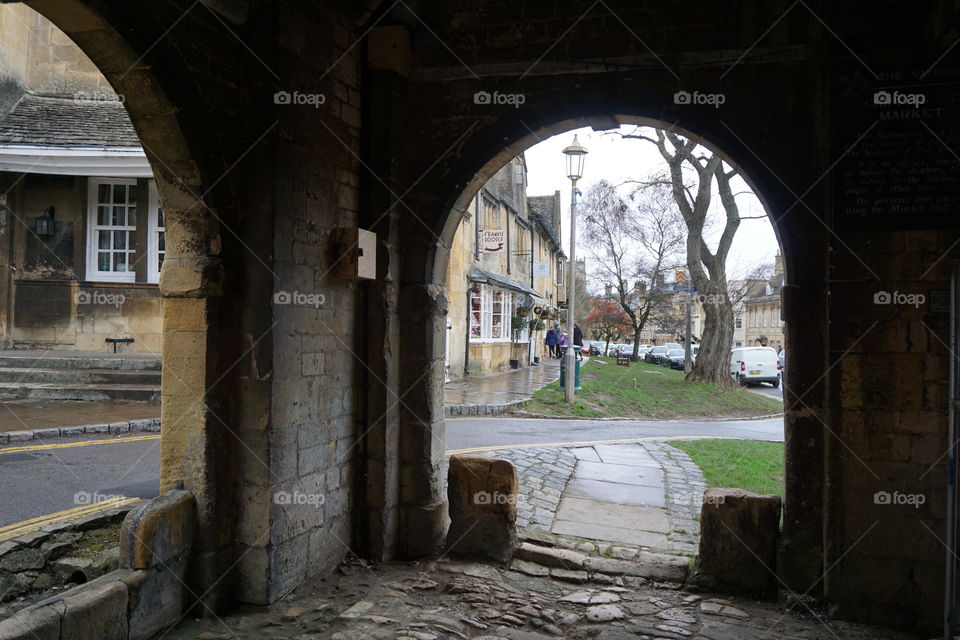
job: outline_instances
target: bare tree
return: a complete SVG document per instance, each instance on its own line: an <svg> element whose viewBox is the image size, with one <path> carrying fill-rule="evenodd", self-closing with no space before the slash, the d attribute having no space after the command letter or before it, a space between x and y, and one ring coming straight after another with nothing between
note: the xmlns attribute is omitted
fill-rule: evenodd
<svg viewBox="0 0 960 640"><path fill-rule="evenodd" d="M669 304L670 293L663 285L666 273L677 266L684 239L683 225L668 192L658 185L648 186L635 190L631 196L632 206L625 201L610 182L602 181L592 187L579 205L578 214L585 224L585 239L601 282L610 285L610 294L629 319L634 335L633 359L638 359L641 333L649 321L658 317Z"/></svg>
<svg viewBox="0 0 960 640"><path fill-rule="evenodd" d="M654 129L655 138L639 133L635 132L622 137L644 139L656 146L668 167L667 182L687 228L686 257L689 279L702 297L704 313L704 327L695 368L687 376L688 380L732 386L733 382L729 374L729 354L732 343L734 324L734 307L727 280L726 264L731 245L742 220L730 182L737 174L735 170L725 166L720 156L700 145L697 141L684 138L671 131ZM705 238L715 182L724 215L723 228L715 251L711 251ZM691 185L685 182L685 168L697 178Z"/></svg>

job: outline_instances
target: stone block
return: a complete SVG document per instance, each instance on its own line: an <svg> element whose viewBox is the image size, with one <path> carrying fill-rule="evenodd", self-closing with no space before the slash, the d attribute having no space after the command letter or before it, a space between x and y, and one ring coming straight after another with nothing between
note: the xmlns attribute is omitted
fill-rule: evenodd
<svg viewBox="0 0 960 640"><path fill-rule="evenodd" d="M453 455L449 460L448 483L449 513L451 521L447 536L446 547L451 554L456 555L488 558L502 562L509 562L518 546L515 528L518 479L514 466L509 461L485 457Z"/></svg>
<svg viewBox="0 0 960 640"><path fill-rule="evenodd" d="M143 419L136 419L128 421L128 431L148 431L152 424L152 420L148 418ZM111 432L114 432L113 428L111 428Z"/></svg>
<svg viewBox="0 0 960 640"><path fill-rule="evenodd" d="M148 571L139 570L135 571L123 570L114 572L126 586L128 593L128 626L129 640L144 640L153 636L159 631L179 619L183 611L186 596L184 582L187 559L182 559L170 567L161 567Z"/></svg>
<svg viewBox="0 0 960 640"><path fill-rule="evenodd" d="M578 552L566 549L546 547L528 543L522 543L517 552L517 557L544 566L565 569L583 569L588 557Z"/></svg>
<svg viewBox="0 0 960 640"><path fill-rule="evenodd" d="M120 544L120 567L127 569L150 569L158 566L171 565L180 558L189 555L192 545L192 536L195 508L193 496L188 491L174 490L163 494L129 512L123 523Z"/></svg>
<svg viewBox="0 0 960 640"><path fill-rule="evenodd" d="M0 621L0 640L61 640L61 621L65 607L64 602L50 600L30 608L24 609L12 616Z"/></svg>
<svg viewBox="0 0 960 640"><path fill-rule="evenodd" d="M108 432L113 434L122 433L128 433L131 429L131 422L117 422L106 425Z"/></svg>
<svg viewBox="0 0 960 640"><path fill-rule="evenodd" d="M126 585L110 573L67 592L63 595L64 611L62 619L60 640L88 640L92 638L99 640L127 640L128 635L127 618L128 595Z"/></svg>
<svg viewBox="0 0 960 640"><path fill-rule="evenodd" d="M758 495L738 489L713 488L706 491L701 512L701 532L698 574L701 581L718 583L751 591L768 591L775 586L777 549L781 508L781 497L774 495Z"/></svg>
<svg viewBox="0 0 960 640"><path fill-rule="evenodd" d="M7 438L10 443L28 441L34 439L34 432L29 430L20 430L18 431L10 431L6 433Z"/></svg>

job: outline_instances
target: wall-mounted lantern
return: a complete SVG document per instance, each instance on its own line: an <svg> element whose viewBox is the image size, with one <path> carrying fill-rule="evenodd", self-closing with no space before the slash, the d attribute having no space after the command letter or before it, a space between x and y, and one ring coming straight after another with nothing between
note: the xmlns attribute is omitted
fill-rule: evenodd
<svg viewBox="0 0 960 640"><path fill-rule="evenodd" d="M54 206L51 206L46 209L41 217L36 217L33 219L34 225L34 233L38 236L50 236L54 234L55 210Z"/></svg>

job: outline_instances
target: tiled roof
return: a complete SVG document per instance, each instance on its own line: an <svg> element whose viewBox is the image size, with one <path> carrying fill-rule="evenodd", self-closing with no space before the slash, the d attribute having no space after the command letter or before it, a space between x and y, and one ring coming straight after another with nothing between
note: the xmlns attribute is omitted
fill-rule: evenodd
<svg viewBox="0 0 960 640"><path fill-rule="evenodd" d="M11 111L0 120L0 145L21 145L67 147L139 147L140 143L137 135L122 104L116 101L100 101L47 97L25 94Z"/></svg>

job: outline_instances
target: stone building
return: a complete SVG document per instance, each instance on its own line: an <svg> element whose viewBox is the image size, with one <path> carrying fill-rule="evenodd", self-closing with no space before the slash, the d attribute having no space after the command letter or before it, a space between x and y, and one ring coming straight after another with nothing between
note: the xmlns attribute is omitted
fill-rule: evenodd
<svg viewBox="0 0 960 640"><path fill-rule="evenodd" d="M701 2L693 9L671 2L517 3L514 12L486 0L407 3L227 0L132 3L125 0L25 0L73 39L125 98L125 106L151 163L164 209L167 239L160 289L164 301L161 487L189 490L196 502L196 533L190 554L191 588L214 611L232 602L275 602L306 579L330 571L351 551L372 558L417 558L436 553L446 533L443 388L448 264L455 233L474 196L495 173L539 140L584 126L660 125L717 148L757 192L775 227L785 259L782 314L791 351L791 392L785 399L785 496L774 572L783 588L821 600L832 615L926 632L943 629L947 510L951 311L943 297L960 254L956 159L943 148L959 136L960 48L954 46L960 7L944 0L915 4ZM361 257L341 232L360 228L376 233L374 277L362 279L339 267ZM280 491L325 495L323 506L275 503ZM890 491L926 497L922 505L897 505L875 497ZM279 291L296 292L304 304L270 304Z"/></svg>
<svg viewBox="0 0 960 640"><path fill-rule="evenodd" d="M778 253L775 260L774 276L758 285L751 294L743 298L742 304L743 334L743 344L734 346L766 346L774 348L778 351L785 347L784 326L781 309L784 278L782 255Z"/></svg>
<svg viewBox="0 0 960 640"><path fill-rule="evenodd" d="M5 4L0 6L0 203L0 343L8 347L102 351L125 350L158 354L162 348L161 300L158 283L165 250L163 217L151 168L121 101L91 61L55 25L23 5Z"/></svg>
<svg viewBox="0 0 960 640"><path fill-rule="evenodd" d="M447 377L480 376L536 364L544 355L544 329L530 328L531 321L553 322L561 296L567 298L563 283L565 259L559 241L559 192L552 196L528 197L525 157L521 154L509 162L484 184L471 201L454 236L447 276L448 314L446 348Z"/></svg>

